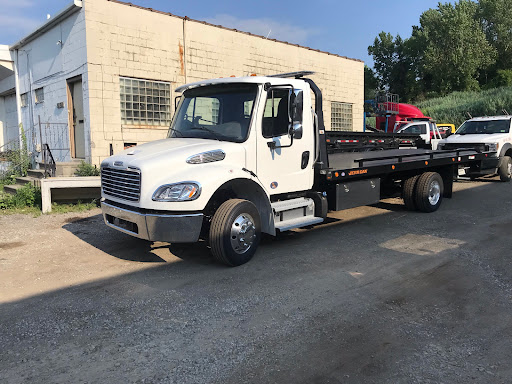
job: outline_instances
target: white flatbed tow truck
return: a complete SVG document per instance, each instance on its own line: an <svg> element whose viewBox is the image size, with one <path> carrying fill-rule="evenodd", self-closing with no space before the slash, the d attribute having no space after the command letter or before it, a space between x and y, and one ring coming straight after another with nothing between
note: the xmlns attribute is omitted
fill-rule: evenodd
<svg viewBox="0 0 512 384"><path fill-rule="evenodd" d="M207 241L215 258L226 265L235 266L248 262L256 252L262 232L275 236L277 232L323 223L329 210L340 210L377 203L381 198L401 194L408 209L429 212L437 211L444 197L451 197L453 181L459 167L477 164L490 157L493 153L471 149L444 151L417 149L352 148L348 151L335 145L341 134L326 131L324 126L321 91L305 71L272 76L213 79L185 85L177 89L182 95L170 128L168 138L130 148L106 159L101 163L102 199L101 204L106 225L132 236L151 241L185 242ZM365 140L368 144L380 140L379 136L368 133Z"/></svg>

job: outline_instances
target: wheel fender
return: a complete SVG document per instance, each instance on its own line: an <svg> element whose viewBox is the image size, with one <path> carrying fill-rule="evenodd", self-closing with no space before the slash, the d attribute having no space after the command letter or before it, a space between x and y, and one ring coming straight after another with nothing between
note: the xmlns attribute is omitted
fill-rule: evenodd
<svg viewBox="0 0 512 384"><path fill-rule="evenodd" d="M505 143L501 148L499 155L500 161L500 165L501 165L504 155L505 157L508 151L512 152L512 144L510 143ZM510 154L509 155L510 157Z"/></svg>
<svg viewBox="0 0 512 384"><path fill-rule="evenodd" d="M211 197L207 205L206 210L210 207L214 206L219 200L226 199L226 197L244 199L252 202L256 207L260 215L261 225L262 226L261 231L268 234L272 235L276 234L274 223L274 217L270 201L268 196L260 184L251 179L245 178L236 178L228 181L221 185Z"/></svg>

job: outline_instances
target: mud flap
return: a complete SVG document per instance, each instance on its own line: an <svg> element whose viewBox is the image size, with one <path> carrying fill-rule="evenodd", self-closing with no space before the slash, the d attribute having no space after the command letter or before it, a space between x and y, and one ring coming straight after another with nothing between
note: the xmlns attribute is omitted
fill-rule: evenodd
<svg viewBox="0 0 512 384"><path fill-rule="evenodd" d="M443 180L444 187L443 196L445 198L451 198L453 194L453 181L456 176L457 178L457 166L455 165L449 165L440 170L439 171L439 175L440 174Z"/></svg>

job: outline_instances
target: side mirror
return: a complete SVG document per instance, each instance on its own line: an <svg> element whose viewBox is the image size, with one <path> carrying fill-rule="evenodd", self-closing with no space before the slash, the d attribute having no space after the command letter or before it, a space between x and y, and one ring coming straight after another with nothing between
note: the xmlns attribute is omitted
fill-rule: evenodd
<svg viewBox="0 0 512 384"><path fill-rule="evenodd" d="M303 135L303 127L301 123L295 123L291 129L291 137L292 135L294 139L301 139Z"/></svg>
<svg viewBox="0 0 512 384"><path fill-rule="evenodd" d="M291 96L290 109L290 117L294 124L297 123L302 123L303 109L303 91L298 89L294 89L296 90L292 90Z"/></svg>

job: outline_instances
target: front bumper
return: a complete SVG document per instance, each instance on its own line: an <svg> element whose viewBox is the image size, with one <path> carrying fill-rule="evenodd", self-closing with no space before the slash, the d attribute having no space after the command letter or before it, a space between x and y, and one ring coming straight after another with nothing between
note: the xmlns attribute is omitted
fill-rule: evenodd
<svg viewBox="0 0 512 384"><path fill-rule="evenodd" d="M101 206L105 223L108 226L132 236L151 241L160 241L177 243L196 242L200 235L203 219L203 213L177 214L143 213L115 206L105 202L101 202Z"/></svg>

